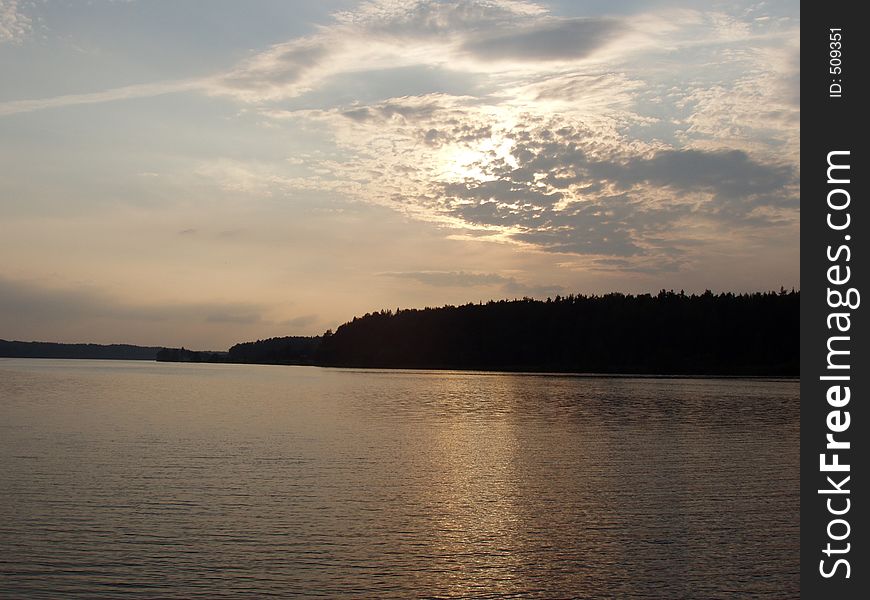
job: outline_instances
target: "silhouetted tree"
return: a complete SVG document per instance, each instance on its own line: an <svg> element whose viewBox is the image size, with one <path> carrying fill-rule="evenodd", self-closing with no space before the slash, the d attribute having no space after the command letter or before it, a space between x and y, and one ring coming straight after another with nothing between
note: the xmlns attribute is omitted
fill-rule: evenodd
<svg viewBox="0 0 870 600"><path fill-rule="evenodd" d="M364 314L319 337L282 337L237 344L226 353L199 353L186 350L163 350L158 360L258 363L393 368L431 368L656 374L762 375L797 375L799 371L799 292L778 292L743 294L705 292L699 295L662 289L654 296L613 293L600 296L568 295L540 301L529 298L434 308L385 310Z"/></svg>
<svg viewBox="0 0 870 600"><path fill-rule="evenodd" d="M583 372L704 374L799 374L799 291L743 294L705 292L699 295L663 290L655 296L612 293L602 296L570 295L540 302L530 298L456 306L370 313L341 326L319 346L316 362L327 366L487 369Z"/></svg>

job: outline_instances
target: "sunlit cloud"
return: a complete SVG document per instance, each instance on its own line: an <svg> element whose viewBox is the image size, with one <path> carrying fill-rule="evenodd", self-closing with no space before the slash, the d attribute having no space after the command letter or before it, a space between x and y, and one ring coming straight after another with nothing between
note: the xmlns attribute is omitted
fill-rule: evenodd
<svg viewBox="0 0 870 600"><path fill-rule="evenodd" d="M343 191L446 227L488 232L482 239L514 242L544 251L624 257L656 255L658 259L686 242L686 220L746 226L795 225L798 185L796 144L799 107L788 101L770 102L788 79L789 44L779 43L792 24L740 19L723 13L675 10L664 16L644 14L629 18L557 18L531 4L417 2L399 7L391 3L369 3L356 13L345 13L301 45L276 47L258 56L245 73L251 78L243 99L269 102L302 94L332 74L366 68L365 64L404 66L416 60L433 66L449 58L453 67L486 76L488 93L476 95L427 94L326 109L287 110L263 109L266 118L314 120L328 126L339 146L355 160L331 173L333 182L356 182ZM698 81L662 92L663 74L628 67L625 55L645 51L661 54L663 60L705 47L724 56L721 80L709 83L704 61L689 61L680 66ZM298 52L317 47L315 63L325 68L298 71ZM617 39L621 49L602 63L595 53ZM771 110L761 115L757 108L763 101ZM758 43L756 50L746 48L747 41Z"/></svg>
<svg viewBox="0 0 870 600"><path fill-rule="evenodd" d="M0 45L5 43L14 44L20 43L24 39L30 34L32 27L32 20L22 10L18 0L0 0Z"/></svg>
<svg viewBox="0 0 870 600"><path fill-rule="evenodd" d="M203 86L203 82L199 80L189 81L172 81L144 84L137 84L98 92L78 94L69 94L43 99L14 100L0 103L0 116L31 112L45 109L101 103L140 98L151 98L157 96L182 92L201 90Z"/></svg>

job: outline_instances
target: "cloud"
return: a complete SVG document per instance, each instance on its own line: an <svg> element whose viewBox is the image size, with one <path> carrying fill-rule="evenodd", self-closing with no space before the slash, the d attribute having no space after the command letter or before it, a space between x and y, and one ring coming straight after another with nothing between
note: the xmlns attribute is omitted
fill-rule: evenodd
<svg viewBox="0 0 870 600"><path fill-rule="evenodd" d="M357 160L336 167L333 177L357 180L362 185L354 193L418 218L477 233L479 238L517 243L531 250L595 256L632 258L632 264L648 271L650 255L669 268L688 259L673 254L701 239L709 240L713 228L727 227L745 234L754 228L795 225L798 206L799 182L795 165L770 152L714 147L680 147L654 139L648 141L628 136L629 128L647 124L629 111L609 108L598 114L565 110L555 115L543 114L548 105L514 104L509 100L431 94L423 96L396 98L363 106L305 113L306 118L322 121L334 131L338 143ZM638 87L636 82L622 77L605 80L630 93Z"/></svg>
<svg viewBox="0 0 870 600"><path fill-rule="evenodd" d="M421 0L409 3L385 1L366 3L354 12L338 13L330 24L319 27L315 34L276 44L217 75L186 80L139 84L84 94L71 94L48 98L20 100L0 103L0 116L51 108L146 97L194 90L217 96L227 96L246 103L263 103L299 97L338 75L411 66L440 66L453 64L461 53L458 48L463 40L481 30L496 27L508 27L520 20L535 18L546 11L531 3L506 0L458 0L443 2ZM18 40L29 28L29 21L18 12L16 0L0 0L0 40Z"/></svg>
<svg viewBox="0 0 870 600"><path fill-rule="evenodd" d="M32 27L31 19L21 11L18 0L0 0L0 44L6 43L15 44L21 43L28 35L31 31Z"/></svg>
<svg viewBox="0 0 870 600"><path fill-rule="evenodd" d="M606 273L612 273L615 271L659 275L677 272L685 266L685 260L654 257L643 257L639 260L632 260L609 258L600 258L594 259L591 263L584 265L585 269Z"/></svg>
<svg viewBox="0 0 870 600"><path fill-rule="evenodd" d="M732 79L700 85L690 85L678 93L675 103L676 109L687 112L682 126L677 131L677 138L688 146L704 149L737 148L749 152L764 152L774 149L777 155L799 166L800 144L800 58L799 38L796 36L781 46L764 45L757 48L745 48L735 56L734 62L738 75Z"/></svg>
<svg viewBox="0 0 870 600"><path fill-rule="evenodd" d="M505 0L380 0L338 14L303 37L275 44L209 78L120 88L99 93L0 103L0 114L72 104L193 90L252 105L235 115L242 120L252 115L281 136L315 132L328 153L254 162L221 157L201 162L194 173L231 193L278 202L303 191L311 194L327 190L340 196L391 209L441 227L447 235L512 244L523 251L573 254L590 263L625 270L673 269L689 263L703 245L730 244L737 253L745 240L762 232L797 227L799 211L799 49L797 20L766 14L766 4L715 10L666 9L616 16L563 17L536 3ZM442 272L427 275L429 283L466 277L466 285L488 285L468 273ZM425 86L397 85L396 79L415 79L437 72ZM463 85L451 87L442 82L446 73L455 74ZM385 83L372 92L365 81L376 77Z"/></svg>
<svg viewBox="0 0 870 600"><path fill-rule="evenodd" d="M765 210L797 208L796 175L789 165L762 163L741 151L705 151L689 149L663 149L632 152L631 146L602 148L598 137L583 129L565 128L558 130L534 127L520 132L507 157L489 156L473 165L483 176L442 184L436 195L442 199L434 202L438 210L471 225L501 228L511 238L549 251L618 256L628 256L646 253L648 235L661 236L663 230L676 229L682 218L718 220L723 219L745 225L771 224L773 218Z"/></svg>
<svg viewBox="0 0 870 600"><path fill-rule="evenodd" d="M217 77L209 84L212 89L219 93L229 94L246 101L263 100L297 96L308 90L315 80L319 79L324 69L322 63L331 53L335 53L341 46L339 40L330 40L310 37L275 45L267 51L257 55L226 74Z"/></svg>
<svg viewBox="0 0 870 600"><path fill-rule="evenodd" d="M477 58L483 60L554 61L584 58L608 42L612 41L620 28L616 19L603 19L579 18L577 19L552 19L517 30L498 32L494 34L483 34L462 44L462 49Z"/></svg>
<svg viewBox="0 0 870 600"><path fill-rule="evenodd" d="M92 287L54 288L31 282L0 277L0 331L8 332L26 329L41 332L46 340L64 334L67 327L92 328L92 337L105 337L107 328L113 332L125 330L144 331L158 327L173 327L186 331L195 328L207 330L212 326L231 324L247 326L270 323L264 316L266 307L249 303L227 303L213 302L132 304ZM172 344L172 340L154 340L150 343Z"/></svg>
<svg viewBox="0 0 870 600"><path fill-rule="evenodd" d="M275 45L208 83L210 94L231 96L246 102L263 102L294 98L324 85L330 79L342 75L416 66L446 68L485 75L511 70L514 62L557 61L578 61L586 58L631 29L620 19L582 19L553 17L542 6L526 2L499 0L418 0L414 2L383 1L366 3L355 10L337 13L332 21L310 36ZM348 118L365 117L365 111L348 111Z"/></svg>
<svg viewBox="0 0 870 600"><path fill-rule="evenodd" d="M379 34L400 37L438 37L459 32L475 31L482 27L508 26L519 20L547 15L546 9L537 4L520 0L449 0L445 1L417 0L404 1L388 0L364 2L353 11L338 12L335 16L337 22L344 26L356 27Z"/></svg>
<svg viewBox="0 0 870 600"><path fill-rule="evenodd" d="M643 182L663 186L670 186L681 190L708 189L726 197L735 198L771 192L781 188L792 180L793 174L790 167L778 165L765 165L753 160L744 152L739 150L706 152L692 149L658 151L651 157L633 157L624 164L593 163L590 171L605 178L609 176L621 184L626 186Z"/></svg>
<svg viewBox="0 0 870 600"><path fill-rule="evenodd" d="M0 116L23 113L52 108L101 103L128 99L154 97L167 94L192 91L203 89L203 80L178 80L126 86L98 92L78 94L69 94L49 98L7 101L0 103Z"/></svg>
<svg viewBox="0 0 870 600"><path fill-rule="evenodd" d="M503 294L509 296L521 295L542 297L561 293L566 290L563 286L552 284L547 285L531 284L519 281L513 277L508 277L495 273L483 273L460 271L411 271L407 272L383 273L380 275L403 279L413 280L428 286L439 287L470 288L484 287L489 288L495 287Z"/></svg>
<svg viewBox="0 0 870 600"><path fill-rule="evenodd" d="M490 273L479 273L460 271L415 271L409 272L381 273L382 275L401 279L409 279L427 285L439 287L466 287L489 286L507 283L509 279L498 274Z"/></svg>
<svg viewBox="0 0 870 600"><path fill-rule="evenodd" d="M436 94L435 95L397 98L363 107L340 111L341 115L359 123L372 122L386 122L398 120L407 123L416 123L430 119L443 109L445 100L456 104L460 99L453 97L448 97Z"/></svg>

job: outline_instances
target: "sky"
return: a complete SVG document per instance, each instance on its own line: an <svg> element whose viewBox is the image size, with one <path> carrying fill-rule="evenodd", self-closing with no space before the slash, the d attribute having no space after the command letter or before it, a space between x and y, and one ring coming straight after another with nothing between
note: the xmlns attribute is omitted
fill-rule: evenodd
<svg viewBox="0 0 870 600"><path fill-rule="evenodd" d="M799 288L799 2L793 1L740 2L639 1L411 0L294 2L283 0L0 0L0 339L180 346L224 350L234 343L276 336L317 334L370 311L573 293L655 293L661 289L746 292Z"/></svg>

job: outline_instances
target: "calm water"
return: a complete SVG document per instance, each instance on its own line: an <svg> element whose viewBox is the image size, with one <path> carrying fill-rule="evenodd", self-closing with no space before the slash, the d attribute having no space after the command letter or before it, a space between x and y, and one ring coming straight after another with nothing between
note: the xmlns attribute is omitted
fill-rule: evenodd
<svg viewBox="0 0 870 600"><path fill-rule="evenodd" d="M149 597L382 597L711 598L797 598L799 588L799 385L797 381L599 378L434 372L337 370L297 367L0 359L0 597L55 597L59 595Z"/></svg>

